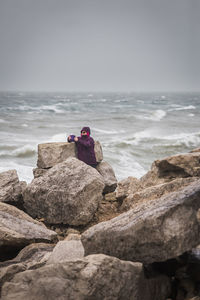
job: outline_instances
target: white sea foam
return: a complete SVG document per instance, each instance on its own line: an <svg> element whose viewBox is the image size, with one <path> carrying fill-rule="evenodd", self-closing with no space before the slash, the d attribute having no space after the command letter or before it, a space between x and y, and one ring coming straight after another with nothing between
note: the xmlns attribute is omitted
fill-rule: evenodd
<svg viewBox="0 0 200 300"><path fill-rule="evenodd" d="M173 145L179 146L177 145L183 146L181 145L188 147L198 147L200 144L200 132L196 132L194 133L184 133L176 134L164 137L165 140L171 140L173 143Z"/></svg>
<svg viewBox="0 0 200 300"><path fill-rule="evenodd" d="M156 110L154 111L149 112L151 113L147 112L149 113L146 112L142 115L136 115L135 117L142 120L144 119L158 122L159 121L160 121L165 117L167 113L163 110Z"/></svg>
<svg viewBox="0 0 200 300"><path fill-rule="evenodd" d="M174 111L187 110L191 110L196 109L196 107L192 105L186 106L178 106L174 105L174 108L167 110L170 111Z"/></svg>
<svg viewBox="0 0 200 300"><path fill-rule="evenodd" d="M120 131L114 130L107 130L96 128L93 127L92 130L96 132L107 134L113 134L122 133L125 131L123 130L118 130Z"/></svg>
<svg viewBox="0 0 200 300"><path fill-rule="evenodd" d="M6 123L8 122L2 119L0 119L0 123Z"/></svg>
<svg viewBox="0 0 200 300"><path fill-rule="evenodd" d="M65 133L61 133L54 135L47 141L50 142L62 142L67 141L67 134Z"/></svg>

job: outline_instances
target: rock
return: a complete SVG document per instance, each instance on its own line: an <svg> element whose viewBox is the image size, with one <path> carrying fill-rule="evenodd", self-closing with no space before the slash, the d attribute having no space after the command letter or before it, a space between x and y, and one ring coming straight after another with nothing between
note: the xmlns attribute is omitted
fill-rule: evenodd
<svg viewBox="0 0 200 300"><path fill-rule="evenodd" d="M9 253L18 249L22 249L25 246L31 243L36 242L51 242L57 239L57 234L53 231L49 230L41 223L36 221L22 211L13 206L4 203L0 203L0 254L1 252L0 259L2 260L4 256L9 255Z"/></svg>
<svg viewBox="0 0 200 300"><path fill-rule="evenodd" d="M94 169L76 158L70 157L65 161L56 165L49 170L45 175L35 179L28 185L24 193L24 206L28 213L33 217L44 218L46 223L53 224L66 224L78 226L87 224L92 218L97 209L102 198L102 194L104 187L104 183L101 175Z"/></svg>
<svg viewBox="0 0 200 300"><path fill-rule="evenodd" d="M174 191L177 191L190 184L196 181L200 178L196 177L189 177L187 178L178 178L169 182L160 184L158 185L149 187L145 189L140 188L138 192L136 192L133 194L128 194L128 196L124 199L122 204L120 208L121 211L126 211L132 208L133 208L139 203L152 200L159 198L164 195L165 195Z"/></svg>
<svg viewBox="0 0 200 300"><path fill-rule="evenodd" d="M37 178L44 175L49 169L35 168L34 167L33 172L34 178Z"/></svg>
<svg viewBox="0 0 200 300"><path fill-rule="evenodd" d="M200 152L194 152L192 153L180 154L168 157L161 160L157 160L153 163L150 171L145 175L141 178L141 183L146 187L159 184L173 180L174 178L195 177L200 177L200 163L199 165L200 157Z"/></svg>
<svg viewBox="0 0 200 300"><path fill-rule="evenodd" d="M22 192L26 185L26 183L24 182L20 182L16 170L11 170L7 171L0 173L0 202L2 202L12 204L17 206L18 205L22 205L23 201Z"/></svg>
<svg viewBox="0 0 200 300"><path fill-rule="evenodd" d="M7 282L3 285L2 292L2 300L18 299L23 300L47 300L60 300L65 299L72 300L77 299L81 300L92 299L98 300L107 299L117 299L121 300L126 299L139 300L143 299L148 300L165 300L170 294L169 279L165 276L155 279L146 279L143 272L143 268L142 264L122 261L116 258L107 256L101 254L99 255L92 255L85 258L58 264L47 265L37 270L27 271L15 275L11 282Z"/></svg>
<svg viewBox="0 0 200 300"><path fill-rule="evenodd" d="M119 182L116 191L116 198L120 201L121 201L129 195L134 193L139 189L140 185L140 180L134 177L131 177L131 176Z"/></svg>
<svg viewBox="0 0 200 300"><path fill-rule="evenodd" d="M199 152L200 152L200 148L195 148L197 149L193 149L191 152L190 150L190 153Z"/></svg>
<svg viewBox="0 0 200 300"><path fill-rule="evenodd" d="M198 210L200 206L200 179L178 192L174 192L150 202L143 203L128 211L109 221L100 223L90 228L82 234L82 241L86 255L96 253L102 253L120 258L126 260L137 261L149 264L155 262L163 261L180 255L196 246L200 243L199 226L199 215Z"/></svg>
<svg viewBox="0 0 200 300"><path fill-rule="evenodd" d="M103 153L101 145L99 141L95 141L95 146L94 148L96 160L98 163L102 161L103 159Z"/></svg>
<svg viewBox="0 0 200 300"><path fill-rule="evenodd" d="M37 164L38 168L44 168L44 169L52 167L59 163L64 161L70 157L76 157L76 148L75 143L62 142L62 143L58 142L56 143L51 143L39 144L38 147L38 159ZM97 161L98 162L100 162L103 158L102 149L100 143L97 141L95 141L95 153ZM40 173L35 171L36 175L36 176Z"/></svg>
<svg viewBox="0 0 200 300"><path fill-rule="evenodd" d="M81 241L80 238L79 239L75 239L69 240L59 241L55 247L49 258L47 262L47 264L58 263L62 263L66 261L70 261L76 259L83 258L84 256L84 249Z"/></svg>
<svg viewBox="0 0 200 300"><path fill-rule="evenodd" d="M2 286L6 281L10 281L13 278L16 273L22 272L28 269L35 269L45 264L49 257L54 247L55 246L51 244L39 243L35 243L37 244L32 244L27 246L22 250L20 252L14 259L0 263L0 290Z"/></svg>
<svg viewBox="0 0 200 300"><path fill-rule="evenodd" d="M96 168L99 173L101 174L105 183L105 187L103 193L105 194L113 192L116 189L117 185L117 179L116 179L114 171L112 167L107 162L103 161L99 163Z"/></svg>

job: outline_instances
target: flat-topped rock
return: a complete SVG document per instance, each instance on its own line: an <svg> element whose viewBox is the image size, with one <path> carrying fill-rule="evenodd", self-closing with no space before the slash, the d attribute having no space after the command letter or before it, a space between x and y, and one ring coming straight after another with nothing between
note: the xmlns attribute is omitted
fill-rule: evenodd
<svg viewBox="0 0 200 300"><path fill-rule="evenodd" d="M71 157L77 157L76 152L76 147L75 143L61 142L55 142L53 143L47 143L39 144L38 147L38 154L37 167L40 168L49 168L59 163L64 161L68 158ZM100 143L97 141L95 141L95 149L94 147L97 162L98 162L102 161L103 157L102 149Z"/></svg>

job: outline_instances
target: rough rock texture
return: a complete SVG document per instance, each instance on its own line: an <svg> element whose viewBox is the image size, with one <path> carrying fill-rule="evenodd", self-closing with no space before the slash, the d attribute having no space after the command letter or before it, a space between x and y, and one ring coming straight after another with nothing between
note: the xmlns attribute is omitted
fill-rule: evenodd
<svg viewBox="0 0 200 300"><path fill-rule="evenodd" d="M24 182L20 182L16 170L11 170L4 172L0 173L0 202L8 203L17 205L21 205L23 202L22 192L26 185L26 183Z"/></svg>
<svg viewBox="0 0 200 300"><path fill-rule="evenodd" d="M102 176L105 183L105 187L103 193L105 194L113 192L116 189L117 185L117 180L115 176L114 170L113 169L110 165L110 164L104 161L103 161L99 163L96 168L97 170Z"/></svg>
<svg viewBox="0 0 200 300"><path fill-rule="evenodd" d="M76 148L75 143L62 142L62 143L58 142L56 143L51 143L39 144L38 147L38 159L37 164L38 168L49 168L57 164L66 160L67 158L72 157L76 157ZM103 158L102 149L100 143L97 141L95 141L95 153L97 161L98 162L100 162Z"/></svg>
<svg viewBox="0 0 200 300"><path fill-rule="evenodd" d="M125 198L130 194L132 194L138 190L140 186L140 180L134 177L131 177L131 176L119 182L116 191L116 198L120 201L121 201Z"/></svg>
<svg viewBox="0 0 200 300"><path fill-rule="evenodd" d="M149 263L163 261L180 255L196 246L200 243L200 238L199 231L200 227L199 222L199 214L198 210L200 206L200 179L180 191L171 193L156 200L141 204L127 212L122 214L115 218L109 221L100 223L90 228L82 234L82 241L86 255L96 253L102 253L117 257L121 259Z"/></svg>
<svg viewBox="0 0 200 300"><path fill-rule="evenodd" d="M27 246L22 250L20 252L14 259L0 263L0 290L2 286L6 281L10 281L13 278L16 273L22 272L28 269L35 269L44 265L48 259L54 247L55 246L51 244L39 243L35 243L37 244L32 244Z"/></svg>
<svg viewBox="0 0 200 300"><path fill-rule="evenodd" d="M111 299L127 300L125 299L139 300L143 299L148 300L165 300L170 292L169 281L166 276L155 279L147 280L144 275L142 264L122 261L116 258L103 255L92 255L80 260L58 264L48 265L36 270L22 272L16 275L11 282L4 284L2 290L2 300L18 299L23 300L47 300L63 300L65 299L72 300L76 299L81 300L96 299L94 300Z"/></svg>
<svg viewBox="0 0 200 300"><path fill-rule="evenodd" d="M178 178L166 183L164 183L146 188L145 189L139 188L139 191L132 194L130 190L128 196L124 199L122 204L120 208L121 211L126 211L130 209L135 207L138 203L143 203L141 202L150 201L159 198L164 195L165 195L174 191L177 191L190 184L196 181L200 178L198 177L188 177L186 178Z"/></svg>
<svg viewBox="0 0 200 300"><path fill-rule="evenodd" d="M84 256L84 249L81 241L79 237L79 240L71 239L73 240L66 240L58 242L50 256L46 264L59 263L76 259L83 258Z"/></svg>
<svg viewBox="0 0 200 300"><path fill-rule="evenodd" d="M97 163L98 162L101 162L103 159L103 153L101 145L99 141L95 141L95 145L94 149Z"/></svg>
<svg viewBox="0 0 200 300"><path fill-rule="evenodd" d="M102 194L104 187L104 183L101 175L94 169L76 158L70 157L65 161L51 168L45 175L35 179L28 185L24 193L24 205L28 213L33 217L44 218L46 223L53 224L60 224L60 223L72 225L83 225L88 223L92 218L98 207L99 203L102 198Z"/></svg>
<svg viewBox="0 0 200 300"><path fill-rule="evenodd" d="M37 178L46 174L46 173L49 169L35 168L34 167L33 172L34 178Z"/></svg>
<svg viewBox="0 0 200 300"><path fill-rule="evenodd" d="M13 206L4 203L0 203L0 260L3 256L4 252L10 251L13 248L17 248L19 249L31 243L36 242L50 242L57 239L57 234L53 231L47 229L43 224L32 219L32 218L22 211Z"/></svg>
<svg viewBox="0 0 200 300"><path fill-rule="evenodd" d="M195 177L200 177L200 152L194 152L192 153L180 154L168 157L161 160L157 160L153 163L150 171L141 178L141 184L145 187L146 187L163 183L169 181L173 180L174 178Z"/></svg>

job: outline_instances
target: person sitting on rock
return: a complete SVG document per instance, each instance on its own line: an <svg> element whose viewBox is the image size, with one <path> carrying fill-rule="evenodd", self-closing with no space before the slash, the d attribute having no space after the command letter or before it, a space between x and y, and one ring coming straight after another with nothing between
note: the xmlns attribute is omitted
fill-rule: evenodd
<svg viewBox="0 0 200 300"><path fill-rule="evenodd" d="M97 165L97 163L94 150L94 141L92 137L90 135L90 128L88 127L83 127L81 131L81 136L79 137L73 136L69 136L68 138L68 142L72 142L73 140L76 144L77 148L77 153L78 159L95 168Z"/></svg>

